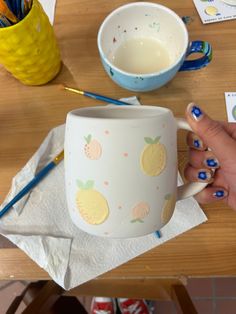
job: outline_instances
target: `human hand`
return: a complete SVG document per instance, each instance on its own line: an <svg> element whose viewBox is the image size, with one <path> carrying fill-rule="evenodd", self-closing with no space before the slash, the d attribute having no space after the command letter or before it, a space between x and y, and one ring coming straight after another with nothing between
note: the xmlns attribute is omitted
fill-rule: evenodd
<svg viewBox="0 0 236 314"><path fill-rule="evenodd" d="M186 112L186 118L194 133L190 132L188 133L187 142L190 148L189 157L189 163L185 169L185 177L190 181L194 181L209 182L209 185L202 191L195 196L195 197L199 202L204 204L223 199L227 204L236 210L236 124L232 123L214 121L196 105L192 103L188 105ZM211 150L206 150L208 148Z"/></svg>

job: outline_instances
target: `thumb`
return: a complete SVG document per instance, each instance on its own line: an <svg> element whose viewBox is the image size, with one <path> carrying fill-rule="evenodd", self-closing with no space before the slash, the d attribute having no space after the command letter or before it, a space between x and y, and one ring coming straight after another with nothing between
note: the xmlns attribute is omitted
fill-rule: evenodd
<svg viewBox="0 0 236 314"><path fill-rule="evenodd" d="M193 130L193 132L197 134L203 141L212 151L215 155L221 162L231 158L236 155L236 141L228 134L220 123L216 121L211 119L199 106L193 103L190 103L187 108L186 113L186 117L189 124Z"/></svg>

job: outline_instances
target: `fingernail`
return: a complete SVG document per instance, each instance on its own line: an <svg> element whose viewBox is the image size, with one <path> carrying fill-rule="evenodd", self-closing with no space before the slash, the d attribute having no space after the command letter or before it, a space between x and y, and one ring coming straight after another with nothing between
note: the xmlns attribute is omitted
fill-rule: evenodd
<svg viewBox="0 0 236 314"><path fill-rule="evenodd" d="M219 167L219 163L217 159L215 158L209 158L205 160L204 163L205 165L211 168L217 168Z"/></svg>
<svg viewBox="0 0 236 314"><path fill-rule="evenodd" d="M204 147L203 146L203 144L201 140L197 139L193 139L193 147L197 149Z"/></svg>
<svg viewBox="0 0 236 314"><path fill-rule="evenodd" d="M203 114L202 110L197 106L194 104L190 104L188 110L188 111L193 119L196 121L198 121L202 118Z"/></svg>
<svg viewBox="0 0 236 314"><path fill-rule="evenodd" d="M222 198L226 196L227 196L227 192L223 190L219 190L213 193L213 195L214 197L220 199L218 198Z"/></svg>
<svg viewBox="0 0 236 314"><path fill-rule="evenodd" d="M207 181L211 179L211 173L207 171L199 171L198 174L198 179L199 179L203 181Z"/></svg>

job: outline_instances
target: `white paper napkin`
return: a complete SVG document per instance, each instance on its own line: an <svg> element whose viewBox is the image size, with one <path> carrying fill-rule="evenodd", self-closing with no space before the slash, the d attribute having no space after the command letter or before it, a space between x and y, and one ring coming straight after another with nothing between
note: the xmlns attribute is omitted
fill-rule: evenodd
<svg viewBox="0 0 236 314"><path fill-rule="evenodd" d="M134 239L111 239L92 236L78 229L71 221L67 209L64 184L64 164L62 162L54 169L23 199L14 206L0 221L0 232L20 248L41 267L45 269L54 280L65 289L70 289L102 274L157 246L174 237L202 223L207 219L197 202L192 198L177 203L175 212L171 220L161 231L163 237L159 238L154 234ZM38 150L13 180L10 192L1 207L8 203L12 198L33 176L41 168L63 149L64 137L64 125L52 129ZM122 99L137 104L137 98Z"/></svg>
<svg viewBox="0 0 236 314"><path fill-rule="evenodd" d="M55 9L56 1L57 0L39 0L39 1L41 4L44 10L48 16L49 19L51 24L53 24L54 20Z"/></svg>

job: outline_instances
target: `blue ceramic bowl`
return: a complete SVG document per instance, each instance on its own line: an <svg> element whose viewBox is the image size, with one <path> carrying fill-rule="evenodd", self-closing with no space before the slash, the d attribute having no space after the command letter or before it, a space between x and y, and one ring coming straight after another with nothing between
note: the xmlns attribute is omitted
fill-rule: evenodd
<svg viewBox="0 0 236 314"><path fill-rule="evenodd" d="M164 85L172 79L178 71L196 70L206 66L212 60L212 49L210 44L204 41L200 41L189 42L188 33L185 25L180 17L174 12L168 8L158 4L146 2L132 3L119 7L107 16L100 27L98 34L97 43L102 63L107 73L113 81L123 88L133 91L142 92L154 90ZM136 42L142 44L142 42L156 41L157 45L152 48L147 48L143 53L134 48L130 50L131 42ZM168 59L168 63L157 71L156 67L158 63L162 65L162 59L158 58L159 51L152 51L157 48L161 46ZM202 57L194 60L186 60L186 57L193 53L203 53ZM116 64L119 49L123 49L123 63ZM149 71L140 71L139 66L141 63L144 67L148 67ZM154 58L156 52L156 63ZM131 65L132 71L130 70Z"/></svg>

